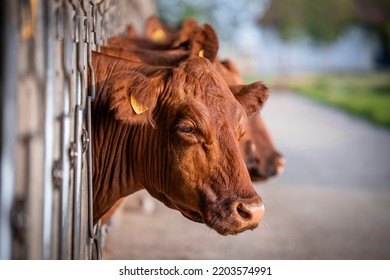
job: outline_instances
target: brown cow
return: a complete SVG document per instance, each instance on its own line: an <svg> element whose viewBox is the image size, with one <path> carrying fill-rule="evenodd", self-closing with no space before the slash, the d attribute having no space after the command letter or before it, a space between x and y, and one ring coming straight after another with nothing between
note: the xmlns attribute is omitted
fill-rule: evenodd
<svg viewBox="0 0 390 280"><path fill-rule="evenodd" d="M207 59L199 57L192 58L182 62L176 67L158 67L139 64L93 52L93 66L95 71L96 95L92 110L93 118L92 128L94 157L93 162L94 216L95 223L121 198L143 188L167 206L180 211L184 216L194 221L204 223L222 235L233 234L257 227L264 213L262 201L254 189L244 162L239 150L239 140L245 132L248 112L261 107L268 95L262 83L255 83L254 90L239 94L239 100L246 101L240 104L229 89L221 76Z"/></svg>
<svg viewBox="0 0 390 280"><path fill-rule="evenodd" d="M282 173L285 167L285 159L275 148L265 123L261 115L257 113L248 118L249 128L240 143L240 147L252 181L262 181L274 176ZM194 20L190 18L182 24L187 28L180 31L181 37L181 44L184 40L188 40L189 57L197 56L201 53L205 57L212 61L216 68L222 74L227 84L232 86L245 84L237 68L233 61L228 59L221 61L217 58L217 54L219 46L218 37L213 27L205 23L202 27ZM171 56L175 53L170 53L170 57L166 58L164 65L174 64L184 56L182 49L179 57L179 54L175 59ZM168 32L161 22L157 23L158 19L153 17L153 27L158 30L162 29L164 32ZM141 57L141 61L145 61L147 54ZM154 66L160 60L155 57Z"/></svg>
<svg viewBox="0 0 390 280"><path fill-rule="evenodd" d="M141 62L153 65L161 65L172 66L189 57L197 56L201 53L213 63L229 85L243 84L244 83L235 64L231 60L220 61L217 59L218 43L218 38L216 33L210 25L206 24L200 26L196 21L189 19L183 25L186 29L178 33L180 38L180 44L187 40L187 44L188 50L178 49L173 49L170 53L166 53L166 50L132 49L109 45L101 47L101 52L111 55L128 59L134 61ZM252 115L249 119L249 128L246 134L240 142L240 148L251 177L253 181L261 181L281 173L284 169L285 163L283 156L276 150L263 120L259 113ZM166 29L162 29L161 25L156 24L157 19L153 17L153 25L149 29L155 31L167 32ZM171 45L179 44L178 42L169 41ZM175 37L170 33L169 38Z"/></svg>

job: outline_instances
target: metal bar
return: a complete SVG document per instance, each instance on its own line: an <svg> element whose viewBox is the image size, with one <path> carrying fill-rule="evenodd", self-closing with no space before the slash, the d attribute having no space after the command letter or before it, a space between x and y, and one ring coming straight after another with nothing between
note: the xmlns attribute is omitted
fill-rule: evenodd
<svg viewBox="0 0 390 280"><path fill-rule="evenodd" d="M82 195L82 174L81 170L82 166L82 146L81 142L82 128L82 111L80 105L76 105L75 116L75 148L74 146L75 151L74 158L75 156L74 165L74 190L73 229L73 259L80 259L81 255L80 249L81 243L81 223Z"/></svg>
<svg viewBox="0 0 390 280"><path fill-rule="evenodd" d="M16 95L17 71L15 63L18 51L17 22L17 6L15 1L5 1L4 5L0 13L2 31L0 41L1 46L0 53L1 57L0 84L0 179L0 259L11 259L13 250L12 241L12 233L10 221L12 202L15 192L15 165L16 141Z"/></svg>
<svg viewBox="0 0 390 280"><path fill-rule="evenodd" d="M44 163L43 174L44 182L43 190L44 194L43 207L43 246L42 250L44 259L53 259L53 202L54 196L53 192L54 188L52 181L53 159L53 144L55 140L54 130L55 114L54 110L55 74L55 46L53 25L53 8L51 1L44 1L43 10L43 23L44 57L44 90L43 95L45 116L44 123Z"/></svg>
<svg viewBox="0 0 390 280"><path fill-rule="evenodd" d="M70 199L70 170L71 166L68 151L71 140L70 131L71 124L70 119L70 111L71 89L72 85L71 78L71 64L72 58L71 17L71 11L67 7L66 3L63 2L60 8L62 13L63 25L63 36L60 49L61 63L61 70L62 68L64 86L62 92L62 113L60 117L61 126L60 155L59 161L62 169L61 185L61 211L60 250L60 259L71 259L71 248L69 248L71 233L70 219L71 215L72 207L70 207L71 200Z"/></svg>
<svg viewBox="0 0 390 280"><path fill-rule="evenodd" d="M78 259L85 258L84 250L85 246L81 243L84 239L83 228L83 220L84 212L83 214L84 205L83 200L84 196L83 183L83 153L81 137L82 139L83 117L85 105L86 91L85 57L85 13L82 6L82 3L78 2L76 12L76 47L76 99L75 122L74 144L75 146L74 177L74 201L73 230L73 258Z"/></svg>

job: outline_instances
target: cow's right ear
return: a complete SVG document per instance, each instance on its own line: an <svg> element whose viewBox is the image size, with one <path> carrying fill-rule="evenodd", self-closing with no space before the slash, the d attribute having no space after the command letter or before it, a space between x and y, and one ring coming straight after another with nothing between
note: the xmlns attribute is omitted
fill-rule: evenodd
<svg viewBox="0 0 390 280"><path fill-rule="evenodd" d="M248 85L228 85L231 91L235 97L244 108L248 116L252 115L260 109L261 109L264 104L268 98L269 95L269 91L267 87L264 83L259 81Z"/></svg>
<svg viewBox="0 0 390 280"><path fill-rule="evenodd" d="M154 126L154 123L152 117L152 112L157 102L157 93L148 77L140 73L133 71L124 71L126 72L121 72L110 77L107 82L106 86L109 102L109 107L115 114L115 118L129 124L144 124L148 123Z"/></svg>

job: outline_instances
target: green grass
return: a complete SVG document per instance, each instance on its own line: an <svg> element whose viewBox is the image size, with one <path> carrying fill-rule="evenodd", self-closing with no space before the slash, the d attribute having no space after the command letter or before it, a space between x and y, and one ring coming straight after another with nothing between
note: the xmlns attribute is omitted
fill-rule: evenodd
<svg viewBox="0 0 390 280"><path fill-rule="evenodd" d="M263 79L268 82L271 88L281 87L290 89L298 93L324 103L344 110L355 115L363 117L380 126L390 127L390 72L382 73L363 73L341 74L330 74L314 76L292 76L275 78ZM250 76L247 81L253 81Z"/></svg>

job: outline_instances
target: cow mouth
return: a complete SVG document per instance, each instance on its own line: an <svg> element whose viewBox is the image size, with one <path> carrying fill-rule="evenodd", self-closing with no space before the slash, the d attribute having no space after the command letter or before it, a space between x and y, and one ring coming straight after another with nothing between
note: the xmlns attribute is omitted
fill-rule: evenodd
<svg viewBox="0 0 390 280"><path fill-rule="evenodd" d="M242 227L237 226L239 225L235 225L232 229L230 225L222 223L216 223L218 224L209 225L208 223L208 226L212 228L218 232L220 234L225 236L230 235L238 235L238 234L248 230L254 230L258 226L257 224L249 225Z"/></svg>
<svg viewBox="0 0 390 280"><path fill-rule="evenodd" d="M181 207L180 211L179 209L178 209L183 216L190 220L194 222L200 223L204 223L209 227L213 229L222 235L236 235L247 230L252 230L256 228L258 224L254 225L248 225L240 228L240 227L233 222L234 225L232 229L232 223L227 223L227 221L217 221L213 219L210 219L204 220L203 215L195 211L191 210L186 210Z"/></svg>
<svg viewBox="0 0 390 280"><path fill-rule="evenodd" d="M192 210L189 209L171 201L172 207L173 208L179 211L183 216L192 221L199 223L204 223L204 220L202 214L196 211Z"/></svg>
<svg viewBox="0 0 390 280"><path fill-rule="evenodd" d="M241 203L234 203L237 209L235 213L230 206L230 208L226 208L214 203L211 203L208 208L201 212L201 213L176 204L174 205L176 210L180 211L183 216L192 221L206 224L210 228L214 230L218 233L225 236L228 235L236 235L242 232L255 229L258 225L259 221L256 219L252 219L251 214L245 213L245 206L243 211L238 205ZM263 206L260 207L264 209Z"/></svg>
<svg viewBox="0 0 390 280"><path fill-rule="evenodd" d="M244 227L231 229L229 224L225 224L224 222L218 223L214 223L210 221L204 221L204 220L201 214L195 211L187 211L179 210L183 216L192 221L200 223L204 223L209 227L213 229L220 234L225 236L228 235L236 235L247 230L253 230L258 226L256 225L249 225Z"/></svg>
<svg viewBox="0 0 390 280"><path fill-rule="evenodd" d="M201 214L195 211L187 211L179 210L183 216L191 220L192 221L200 223L204 223L204 222L203 218Z"/></svg>

